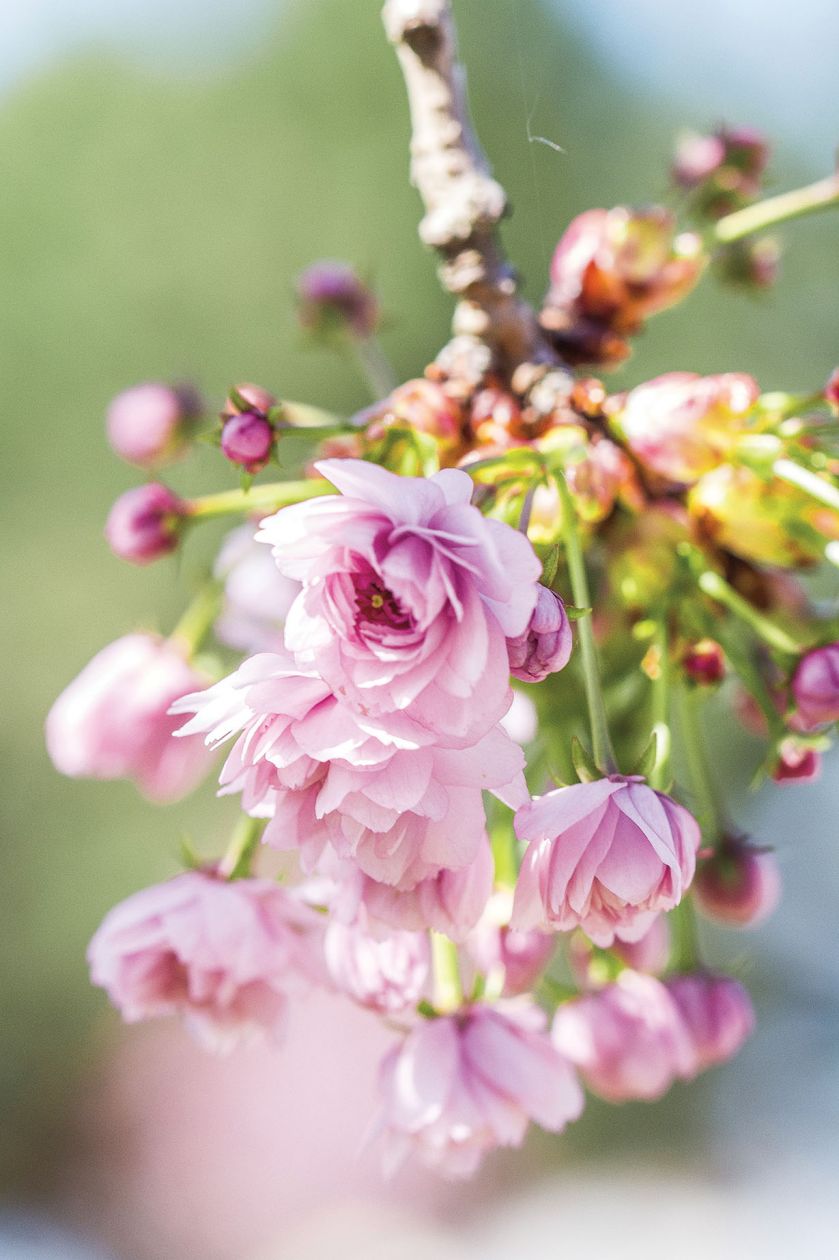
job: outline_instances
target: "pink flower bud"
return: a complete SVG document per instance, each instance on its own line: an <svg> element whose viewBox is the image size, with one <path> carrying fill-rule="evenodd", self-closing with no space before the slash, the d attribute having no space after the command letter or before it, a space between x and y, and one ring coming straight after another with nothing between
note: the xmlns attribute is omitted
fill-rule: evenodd
<svg viewBox="0 0 839 1260"><path fill-rule="evenodd" d="M519 873L511 925L518 930L537 928L567 931L579 926L598 945L609 946L615 938L638 940L648 929L657 913L677 906L693 877L700 834L698 825L688 811L664 794L653 790L638 776L613 775L597 781L554 790L518 809L515 819L516 835L529 842Z"/></svg>
<svg viewBox="0 0 839 1260"><path fill-rule="evenodd" d="M699 865L694 884L696 899L699 906L709 917L734 926L753 925L763 920L774 910L780 897L781 883L776 860L771 852L758 849L739 839L732 838L725 841L719 850Z"/></svg>
<svg viewBox="0 0 839 1260"><path fill-rule="evenodd" d="M241 467L249 474L254 474L264 468L269 461L274 443L274 429L265 416L252 411L247 411L232 416L224 422L221 435L221 449L228 460Z"/></svg>
<svg viewBox="0 0 839 1260"><path fill-rule="evenodd" d="M424 995L429 974L430 956L427 936L422 933L395 931L373 935L364 922L346 924L333 919L327 926L324 945L326 964L334 984L361 1005L382 1014L395 1015L415 1008Z"/></svg>
<svg viewBox="0 0 839 1260"><path fill-rule="evenodd" d="M520 933L508 927L512 900L510 892L505 889L495 893L490 900L479 923L465 942L468 953L478 970L488 977L503 970L503 995L511 997L529 992L547 966L556 948L556 936L535 930Z"/></svg>
<svg viewBox="0 0 839 1260"><path fill-rule="evenodd" d="M778 751L778 762L772 774L773 780L778 783L795 782L810 782L818 778L821 772L821 755L817 750L797 740L792 736L781 742Z"/></svg>
<svg viewBox="0 0 839 1260"><path fill-rule="evenodd" d="M702 183L715 173L725 160L725 144L719 135L702 135L691 133L681 138L677 146L672 172L675 182L686 188L692 188Z"/></svg>
<svg viewBox="0 0 839 1260"><path fill-rule="evenodd" d="M539 585L536 605L527 628L523 634L507 639L511 675L522 682L537 682L544 680L549 674L560 671L568 663L573 645L573 639L570 625L563 602L559 596L544 586Z"/></svg>
<svg viewBox="0 0 839 1260"><path fill-rule="evenodd" d="M178 543L181 523L186 516L187 508L175 493L163 484L152 482L129 490L119 497L112 506L105 527L105 536L114 554L120 558L139 564L146 564L176 549Z"/></svg>
<svg viewBox="0 0 839 1260"><path fill-rule="evenodd" d="M816 648L806 653L799 662L793 675L791 688L798 714L807 728L813 728L839 720L839 642Z"/></svg>
<svg viewBox="0 0 839 1260"><path fill-rule="evenodd" d="M350 265L339 261L323 260L313 264L300 275L297 282L297 291L299 302L299 318L304 327L316 332L328 332L335 325L346 324L357 337L368 337L375 331L379 316L378 304L374 294Z"/></svg>
<svg viewBox="0 0 839 1260"><path fill-rule="evenodd" d="M106 422L108 439L114 451L128 462L144 468L156 468L172 460L182 451L188 436L190 425L201 411L201 403L195 392L186 387L173 387L159 382L148 382L123 391L114 398L108 408Z"/></svg>
<svg viewBox="0 0 839 1260"><path fill-rule="evenodd" d="M584 1096L572 1069L544 1034L544 1016L534 1005L510 1002L495 1007L473 1006L454 1016L421 1021L383 1061L380 1074L387 1167L396 1168L413 1152L427 1165L450 1177L468 1177L476 1171L484 1155L501 1146L520 1147L531 1119L550 1132L558 1132L582 1113Z"/></svg>
<svg viewBox="0 0 839 1260"><path fill-rule="evenodd" d="M53 704L46 721L46 742L51 759L59 771L72 777L133 780L144 794L155 801L175 800L191 791L208 771L213 757L199 736L176 741L172 735L181 720L168 714L169 706L177 699L206 685L206 679L188 664L173 643L145 633L122 637L99 652Z"/></svg>
<svg viewBox="0 0 839 1260"><path fill-rule="evenodd" d="M228 882L206 872L191 871L133 895L110 911L90 943L88 955L93 983L104 988L127 1023L177 1013L206 1048L225 1053L238 1042L266 1034L277 1037L284 1025L289 994L322 976L320 955L322 930L320 916L274 882L250 879Z"/></svg>
<svg viewBox="0 0 839 1260"><path fill-rule="evenodd" d="M247 405L243 407L230 396L226 400L221 414L223 420L244 411L255 412L261 415L267 415L268 411L277 404L277 399L271 392L256 384L246 382L237 385L234 389L235 394Z"/></svg>
<svg viewBox="0 0 839 1260"><path fill-rule="evenodd" d="M723 651L718 643L710 639L702 639L690 645L684 653L681 663L686 675L694 682L702 686L712 686L721 682L725 676L725 659Z"/></svg>
<svg viewBox="0 0 839 1260"><path fill-rule="evenodd" d="M738 982L729 977L700 972L672 977L666 983L667 990L674 1001L690 1036L697 1059L697 1072L727 1061L737 1053L754 1028L754 1013L749 995Z"/></svg>
<svg viewBox="0 0 839 1260"><path fill-rule="evenodd" d="M704 378L694 373L671 372L629 391L616 422L631 452L647 470L673 483L690 485L724 461L731 452L759 395L759 386L750 376L732 373Z"/></svg>
<svg viewBox="0 0 839 1260"><path fill-rule="evenodd" d="M627 970L613 983L560 1006L554 1019L552 1038L560 1053L576 1066L592 1091L607 1100L615 1102L633 1099L652 1101L662 1096L676 1079L690 1079L698 1069L698 1056L691 1036L674 998L663 983L651 976Z"/></svg>
<svg viewBox="0 0 839 1260"><path fill-rule="evenodd" d="M383 439L390 430L406 428L434 438L443 453L451 453L459 449L462 442L464 420L460 405L440 384L423 378L417 378L406 382L398 387L382 402L370 409L366 436L370 442Z"/></svg>

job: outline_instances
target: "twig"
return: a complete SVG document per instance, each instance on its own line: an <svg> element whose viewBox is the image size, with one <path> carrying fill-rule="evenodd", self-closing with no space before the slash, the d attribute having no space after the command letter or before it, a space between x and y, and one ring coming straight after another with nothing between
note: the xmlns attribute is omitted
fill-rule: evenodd
<svg viewBox="0 0 839 1260"><path fill-rule="evenodd" d="M396 49L407 87L412 126L411 177L422 198L426 212L418 230L422 241L442 254L441 282L458 300L452 326L456 336L472 338L489 346L509 372L522 363L555 361L555 355L544 340L531 307L518 295L516 276L499 243L496 227L508 208L503 188L494 180L471 124L465 97L463 68L457 60L456 35L449 0L387 0L383 12L384 29Z"/></svg>

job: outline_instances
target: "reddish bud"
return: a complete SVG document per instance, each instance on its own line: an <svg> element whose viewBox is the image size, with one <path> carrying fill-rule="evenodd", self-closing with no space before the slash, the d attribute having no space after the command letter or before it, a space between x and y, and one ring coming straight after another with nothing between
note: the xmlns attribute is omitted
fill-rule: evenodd
<svg viewBox="0 0 839 1260"><path fill-rule="evenodd" d="M725 676L725 660L723 650L717 642L707 638L698 641L690 646L685 652L682 658L682 666L688 677L698 684L707 686L719 684Z"/></svg>
<svg viewBox="0 0 839 1260"><path fill-rule="evenodd" d="M521 408L516 398L505 389L494 387L488 387L477 391L472 400L469 418L469 428L476 441L483 443L503 442L509 437L523 437L523 429Z"/></svg>
<svg viewBox="0 0 839 1260"><path fill-rule="evenodd" d="M186 513L186 505L167 487L160 483L149 483L128 491L118 498L112 506L105 527L105 536L114 554L123 559L139 564L148 563L172 551L177 547L180 524Z"/></svg>
<svg viewBox="0 0 839 1260"><path fill-rule="evenodd" d="M821 771L821 755L817 750L790 737L782 741L778 750L778 762L772 774L773 780L778 783L793 782L809 782L818 778Z"/></svg>
<svg viewBox="0 0 839 1260"><path fill-rule="evenodd" d="M440 384L423 378L416 378L398 387L380 404L371 410L372 416L367 429L367 436L372 442L381 439L389 428L408 428L432 437L439 443L442 451L456 450L462 440L463 417L460 406Z"/></svg>
<svg viewBox="0 0 839 1260"><path fill-rule="evenodd" d="M244 469L248 474L254 474L264 468L270 459L274 440L274 429L265 416L249 411L234 415L225 421L221 435L221 449L228 460Z"/></svg>
<svg viewBox="0 0 839 1260"><path fill-rule="evenodd" d="M839 720L839 643L832 643L806 652L799 662L793 675L791 687L798 715L805 727L810 729Z"/></svg>
<svg viewBox="0 0 839 1260"><path fill-rule="evenodd" d="M774 855L770 852L758 849L742 840L728 838L712 856L699 864L693 885L699 906L706 915L723 923L735 926L753 925L764 919L774 910L780 897L781 881Z"/></svg>
<svg viewBox="0 0 839 1260"><path fill-rule="evenodd" d="M357 337L368 337L374 332L378 322L379 310L375 296L350 265L342 262L325 260L314 263L299 276L297 283L300 321L305 328L317 333L327 333L336 326L346 325Z"/></svg>

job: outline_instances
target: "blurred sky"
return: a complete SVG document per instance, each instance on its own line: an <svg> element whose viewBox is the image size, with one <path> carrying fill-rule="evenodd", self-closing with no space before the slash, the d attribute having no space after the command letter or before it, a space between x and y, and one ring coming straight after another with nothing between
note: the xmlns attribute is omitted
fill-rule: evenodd
<svg viewBox="0 0 839 1260"><path fill-rule="evenodd" d="M826 84L834 78L835 50L839 43L839 3L835 0L799 0L794 6L774 0L589 0L485 0L496 8L515 8L525 23L530 9L540 2L580 29L628 82L656 83L705 109L712 99L726 118L746 110L743 120L766 127L802 151L824 157L836 141L839 110L825 111ZM131 58L185 75L205 72L221 62L234 60L255 43L285 4L281 0L111 0L0 0L0 91L71 50L99 43L119 48ZM379 0L346 0L355 4L377 4Z"/></svg>

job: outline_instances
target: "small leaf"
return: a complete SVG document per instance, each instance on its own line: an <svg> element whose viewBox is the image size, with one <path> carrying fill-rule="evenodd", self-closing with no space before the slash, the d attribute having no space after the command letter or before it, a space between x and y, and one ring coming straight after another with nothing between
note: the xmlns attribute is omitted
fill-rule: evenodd
<svg viewBox="0 0 839 1260"><path fill-rule="evenodd" d="M575 734L571 741L571 760L580 782L585 783L593 782L601 779L602 775L595 764L590 754Z"/></svg>
<svg viewBox="0 0 839 1260"><path fill-rule="evenodd" d="M592 614L593 609L589 607L581 607L565 604L565 611L569 621L574 622L578 621L587 616Z"/></svg>
<svg viewBox="0 0 839 1260"><path fill-rule="evenodd" d="M551 589L557 573L561 551L559 544L554 544L548 552L543 562L543 567L541 579L542 584Z"/></svg>

